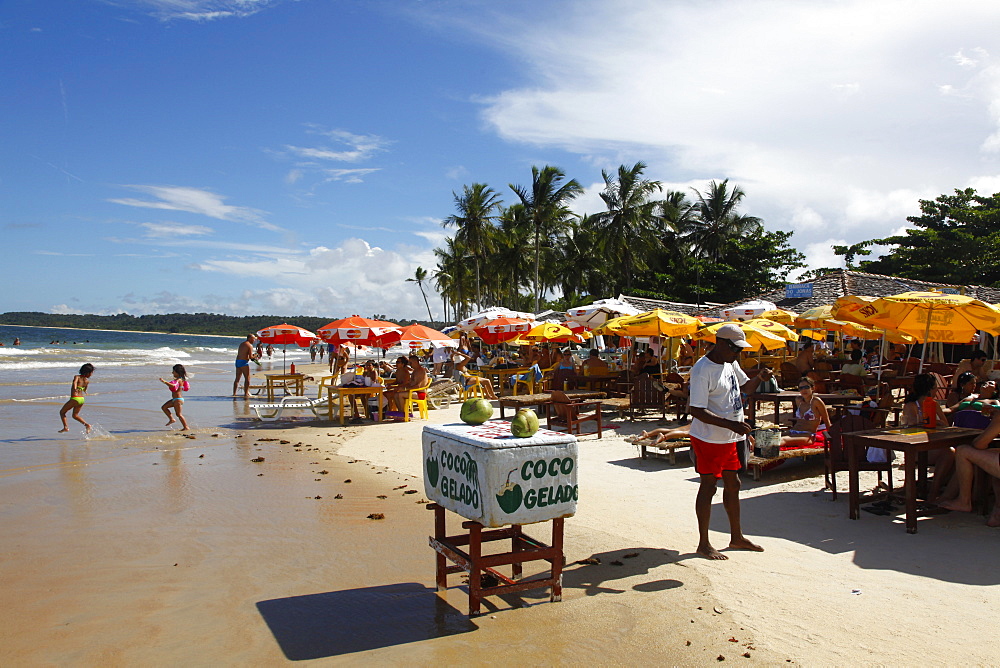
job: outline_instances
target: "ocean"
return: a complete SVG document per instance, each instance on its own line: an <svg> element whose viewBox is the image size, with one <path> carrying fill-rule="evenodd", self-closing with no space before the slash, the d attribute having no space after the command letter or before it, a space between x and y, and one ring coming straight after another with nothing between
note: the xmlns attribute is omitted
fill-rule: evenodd
<svg viewBox="0 0 1000 668"><path fill-rule="evenodd" d="M169 397L169 391L157 378L171 379L171 367L179 362L188 370L191 389L185 396L184 413L194 432L209 433L220 428L239 428L248 424L251 414L244 399L232 399L235 353L241 337L5 326L0 328L0 408L0 471L47 464L65 457L92 456L102 447L111 451L127 443L130 447L157 448L170 441L171 432L160 407ZM71 381L83 363L90 362L95 368L81 416L94 427L90 435L84 435L82 425L70 419L69 433L56 433L61 427L58 411L68 399ZM280 372L285 364L309 362L308 350L289 345L283 362L280 346L252 372ZM90 443L91 447L87 455L62 450L67 443ZM12 346L15 337L20 339L20 346Z"/></svg>

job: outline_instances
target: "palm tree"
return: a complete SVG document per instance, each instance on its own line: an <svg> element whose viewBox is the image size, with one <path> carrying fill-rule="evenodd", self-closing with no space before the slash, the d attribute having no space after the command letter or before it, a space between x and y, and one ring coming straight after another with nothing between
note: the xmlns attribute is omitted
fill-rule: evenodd
<svg viewBox="0 0 1000 668"><path fill-rule="evenodd" d="M416 269L414 278L410 278L404 279L408 282L416 282L425 302L428 314L428 320L433 323L433 318L426 295L423 288L423 282L427 279L428 273L426 270L419 266Z"/></svg>
<svg viewBox="0 0 1000 668"><path fill-rule="evenodd" d="M482 308L482 293L480 279L480 266L486 255L493 252L495 244L495 213L501 205L498 193L485 184L475 183L470 186L464 186L462 195L453 193L458 213L450 216L442 222L443 226L453 225L457 227L456 239L464 246L470 250L475 260L476 300L478 306Z"/></svg>
<svg viewBox="0 0 1000 668"><path fill-rule="evenodd" d="M620 266L626 292L630 291L634 270L643 270L647 268L646 262L652 253L662 242L658 235L657 209L660 203L652 199L653 194L663 190L660 182L641 178L646 166L644 162L638 162L629 168L622 164L614 177L602 169L602 175L606 188L600 195L608 210L593 216L593 225L601 238L609 263Z"/></svg>
<svg viewBox="0 0 1000 668"><path fill-rule="evenodd" d="M718 183L712 180L706 195L693 188L698 200L693 206L693 226L688 238L699 254L713 261L717 261L721 256L728 241L735 237L742 236L762 230L762 221L756 217L738 213L738 208L746 193L738 186L729 191L728 179Z"/></svg>
<svg viewBox="0 0 1000 668"><path fill-rule="evenodd" d="M583 188L575 179L564 182L566 174L555 166L545 166L540 170L533 165L531 192L520 186L508 185L517 195L534 230L534 311L538 313L540 296L539 281L539 270L541 237L550 238L572 215L566 206L568 202L583 193Z"/></svg>
<svg viewBox="0 0 1000 668"><path fill-rule="evenodd" d="M584 216L578 221L571 222L568 230L556 252L556 265L563 299L570 307L576 304L583 295L601 295L607 283L607 279L603 269L608 266L607 260L600 250L600 237L593 224L594 216Z"/></svg>
<svg viewBox="0 0 1000 668"><path fill-rule="evenodd" d="M467 254L463 246L453 238L445 238L445 249L435 248L434 253L438 260L437 268L434 275L434 279L440 292L446 296L452 305L453 315L456 320L461 319L467 312L468 296L471 292L467 287L469 279L469 273L467 264L464 260Z"/></svg>

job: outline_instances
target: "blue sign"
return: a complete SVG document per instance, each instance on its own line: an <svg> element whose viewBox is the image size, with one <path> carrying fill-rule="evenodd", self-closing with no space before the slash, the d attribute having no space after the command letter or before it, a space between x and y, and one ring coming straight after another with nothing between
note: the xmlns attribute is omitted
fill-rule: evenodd
<svg viewBox="0 0 1000 668"><path fill-rule="evenodd" d="M801 284L786 285L785 299L801 299L813 297L813 283L803 283Z"/></svg>

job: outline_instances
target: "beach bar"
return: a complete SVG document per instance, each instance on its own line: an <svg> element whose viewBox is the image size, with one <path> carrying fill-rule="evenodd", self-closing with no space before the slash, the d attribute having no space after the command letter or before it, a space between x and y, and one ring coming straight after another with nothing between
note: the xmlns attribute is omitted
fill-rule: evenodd
<svg viewBox="0 0 1000 668"><path fill-rule="evenodd" d="M447 575L464 571L469 574L469 615L478 615L482 597L550 587L550 602L561 601L564 519L574 515L579 494L577 480L577 441L572 435L540 430L530 438L512 437L509 421L497 420L478 425L455 424L425 426L423 432L424 485L427 497L434 502L427 507L435 512L435 529L428 541L436 553L436 583L439 591L447 590ZM522 564L539 559L549 562L548 575L521 582ZM524 533L522 525L551 521L551 541L547 544ZM448 535L446 509L464 518L461 534ZM510 539L510 551L483 555L483 543ZM509 576L496 569L508 565L512 568Z"/></svg>

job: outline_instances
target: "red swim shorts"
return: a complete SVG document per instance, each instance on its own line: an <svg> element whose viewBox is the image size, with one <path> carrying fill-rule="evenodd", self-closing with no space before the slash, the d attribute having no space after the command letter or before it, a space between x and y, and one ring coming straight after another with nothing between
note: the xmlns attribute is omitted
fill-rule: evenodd
<svg viewBox="0 0 1000 668"><path fill-rule="evenodd" d="M724 443L716 443L706 442L694 437L690 437L691 446L695 453L696 459L696 472L702 475L713 475L717 478L722 478L722 471L739 471L741 467L737 452L736 442Z"/></svg>

